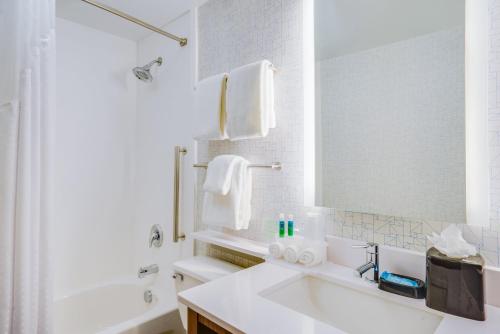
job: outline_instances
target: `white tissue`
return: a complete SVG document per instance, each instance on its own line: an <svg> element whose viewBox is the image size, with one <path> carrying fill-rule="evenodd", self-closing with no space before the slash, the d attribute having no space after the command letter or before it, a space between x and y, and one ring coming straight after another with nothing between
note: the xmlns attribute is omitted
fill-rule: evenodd
<svg viewBox="0 0 500 334"><path fill-rule="evenodd" d="M461 231L456 225L452 224L444 230L442 231L440 235L433 233L433 235L427 237L437 250L451 258L464 258L470 256L476 255L477 251L475 247L465 241L462 235Z"/></svg>

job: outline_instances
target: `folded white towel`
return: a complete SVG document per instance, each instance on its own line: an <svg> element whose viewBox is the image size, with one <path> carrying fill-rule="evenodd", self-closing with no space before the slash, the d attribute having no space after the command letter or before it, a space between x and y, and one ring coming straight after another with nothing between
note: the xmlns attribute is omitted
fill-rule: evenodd
<svg viewBox="0 0 500 334"><path fill-rule="evenodd" d="M197 84L195 95L195 111L196 117L194 138L200 140L220 140L228 138L225 132L226 112L226 95L227 73L223 73L204 79Z"/></svg>
<svg viewBox="0 0 500 334"><path fill-rule="evenodd" d="M251 195L252 181L250 169L248 167L248 161L240 157L237 157L232 173L230 190L224 195L217 194L210 192L205 192L202 219L203 224L225 227L236 230L244 229L248 228L251 216Z"/></svg>
<svg viewBox="0 0 500 334"><path fill-rule="evenodd" d="M306 265L307 266L313 266L321 263L323 258L321 252L322 248L321 250L319 247L308 247L300 252L299 258L298 261L302 264Z"/></svg>
<svg viewBox="0 0 500 334"><path fill-rule="evenodd" d="M284 257L287 262L292 263L296 263L298 260L299 256L300 248L298 245L294 244L290 245L288 245L284 250Z"/></svg>
<svg viewBox="0 0 500 334"><path fill-rule="evenodd" d="M269 245L269 252L272 257L277 259L282 257L284 253L285 247L282 243L278 242L274 242Z"/></svg>
<svg viewBox="0 0 500 334"><path fill-rule="evenodd" d="M230 189L233 176L234 165L239 161L241 161L241 157L234 155L219 155L212 160L208 164L207 172L204 184L203 185L203 190L209 192L220 195L227 195Z"/></svg>
<svg viewBox="0 0 500 334"><path fill-rule="evenodd" d="M253 138L258 138L267 136L270 127L276 127L276 122L274 108L274 74L269 61L264 60L237 68L229 73L227 89L227 102L226 106L227 122L226 121L227 134L230 140L237 140Z"/></svg>

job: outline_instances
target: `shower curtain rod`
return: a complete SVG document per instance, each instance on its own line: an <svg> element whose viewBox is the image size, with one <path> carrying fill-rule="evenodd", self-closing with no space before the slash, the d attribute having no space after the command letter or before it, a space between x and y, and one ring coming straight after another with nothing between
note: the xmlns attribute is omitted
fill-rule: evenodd
<svg viewBox="0 0 500 334"><path fill-rule="evenodd" d="M145 28L155 32L179 42L181 47L187 45L187 38L179 37L158 28L143 21L109 6L90 0L80 0L86 3L94 6L98 8L106 11L110 13L118 16L129 21L139 25Z"/></svg>

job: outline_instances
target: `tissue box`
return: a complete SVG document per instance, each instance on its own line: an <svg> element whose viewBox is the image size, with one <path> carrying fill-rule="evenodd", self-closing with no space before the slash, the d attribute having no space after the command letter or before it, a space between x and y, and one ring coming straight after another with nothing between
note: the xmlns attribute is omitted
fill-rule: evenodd
<svg viewBox="0 0 500 334"><path fill-rule="evenodd" d="M462 259L458 259L450 258L440 252L435 248L431 248L427 251L426 262L426 305L431 308L444 312L458 316L471 319L485 321L484 295L484 260L480 255L472 256Z"/></svg>

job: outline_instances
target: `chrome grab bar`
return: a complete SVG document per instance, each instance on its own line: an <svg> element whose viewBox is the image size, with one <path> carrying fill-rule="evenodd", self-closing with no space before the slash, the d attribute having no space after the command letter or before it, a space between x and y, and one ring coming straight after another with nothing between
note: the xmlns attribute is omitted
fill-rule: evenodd
<svg viewBox="0 0 500 334"><path fill-rule="evenodd" d="M175 146L174 153L174 183L173 206L173 242L175 243L186 238L184 233L179 234L179 226L180 204L180 189L181 167L181 157L187 153L187 149L183 147L179 146Z"/></svg>

